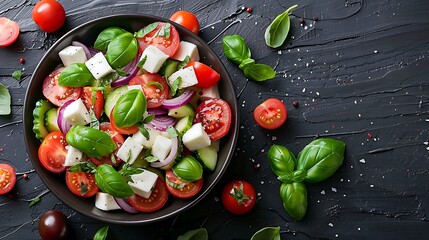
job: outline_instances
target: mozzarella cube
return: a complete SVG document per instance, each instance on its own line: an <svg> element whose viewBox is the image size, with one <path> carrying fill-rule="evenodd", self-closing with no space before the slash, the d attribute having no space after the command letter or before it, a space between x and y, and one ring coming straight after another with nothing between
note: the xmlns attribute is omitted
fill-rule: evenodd
<svg viewBox="0 0 429 240"><path fill-rule="evenodd" d="M133 164L143 149L142 145L136 142L130 137L128 137L119 149L117 153L117 157L126 162L130 164Z"/></svg>
<svg viewBox="0 0 429 240"><path fill-rule="evenodd" d="M151 73L155 73L159 71L164 62L167 60L168 56L158 48L151 45L149 45L144 51L141 56L140 61L145 58L147 58L146 59L142 67L145 70Z"/></svg>
<svg viewBox="0 0 429 240"><path fill-rule="evenodd" d="M63 166L70 167L82 162L83 154L83 152L82 152L76 148L70 145L68 145L67 147L66 145L67 153L66 158L64 163Z"/></svg>
<svg viewBox="0 0 429 240"><path fill-rule="evenodd" d="M135 174L131 175L131 178L133 182L128 182L128 184L132 189L134 193L145 198L149 198L156 183L158 176L158 175L154 173L147 170L144 170L143 172L139 174Z"/></svg>
<svg viewBox="0 0 429 240"><path fill-rule="evenodd" d="M201 59L200 58L197 46L195 44L185 41L181 41L179 45L178 49L172 58L173 59L180 61L184 61L187 55L188 56L189 56L191 60L195 61L199 61Z"/></svg>
<svg viewBox="0 0 429 240"><path fill-rule="evenodd" d="M64 111L64 118L73 125L85 125L91 122L91 117L89 113L82 100L79 98L66 107Z"/></svg>
<svg viewBox="0 0 429 240"><path fill-rule="evenodd" d="M149 132L149 139L148 139L139 131L133 134L132 137L133 140L143 146L143 147L148 149L152 147L155 141L155 140L160 133L159 131L147 125L145 125L146 130Z"/></svg>
<svg viewBox="0 0 429 240"><path fill-rule="evenodd" d="M168 78L168 82L169 80L170 84L173 84L174 81L180 77L181 79L181 81L179 85L179 89L180 89L192 86L197 84L198 82L198 80L196 76L194 68L191 66L184 68L179 70L175 72L169 77Z"/></svg>
<svg viewBox="0 0 429 240"><path fill-rule="evenodd" d="M168 155L171 149L172 145L172 141L171 139L161 135L158 135L156 138L151 150L151 154L155 157L161 162L165 160L165 159Z"/></svg>
<svg viewBox="0 0 429 240"><path fill-rule="evenodd" d="M204 101L210 99L216 98L220 98L220 96L217 84L215 84L215 85L209 88L204 88L201 90L201 94L200 97L201 101Z"/></svg>
<svg viewBox="0 0 429 240"><path fill-rule="evenodd" d="M103 54L104 53L99 52L87 61L85 63L88 69L94 77L98 80L114 71Z"/></svg>
<svg viewBox="0 0 429 240"><path fill-rule="evenodd" d="M107 193L102 192L98 192L96 193L95 202L95 207L101 210L105 211L116 210L121 209L121 207L115 201L113 196Z"/></svg>
<svg viewBox="0 0 429 240"><path fill-rule="evenodd" d="M66 67L74 63L84 63L88 60L87 59L86 55L82 47L76 46L68 46L59 52L59 56L64 66Z"/></svg>
<svg viewBox="0 0 429 240"><path fill-rule="evenodd" d="M201 123L195 123L189 130L185 132L182 139L183 143L189 150L194 151L205 147L210 146L211 142L210 138L206 132L205 132L203 127Z"/></svg>

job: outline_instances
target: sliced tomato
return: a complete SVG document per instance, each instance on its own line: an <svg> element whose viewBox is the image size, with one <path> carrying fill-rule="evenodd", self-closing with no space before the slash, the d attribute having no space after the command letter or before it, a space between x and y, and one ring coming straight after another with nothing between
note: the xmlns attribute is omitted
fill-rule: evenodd
<svg viewBox="0 0 429 240"><path fill-rule="evenodd" d="M274 129L278 128L286 121L287 115L287 110L284 103L278 99L274 98L270 98L265 101L255 108L254 113L254 118L258 125L266 129Z"/></svg>
<svg viewBox="0 0 429 240"><path fill-rule="evenodd" d="M124 141L124 138L120 133L113 129L112 125L108 122L102 122L104 123L100 123L99 129L105 132L112 138L115 143L117 147L117 148L112 154L114 155L109 155L101 157L102 158L88 157L88 158L91 162L98 166L102 164L108 164L114 166L116 166L123 162L122 161L122 160L116 156L116 154L119 149L122 145Z"/></svg>
<svg viewBox="0 0 429 240"><path fill-rule="evenodd" d="M159 36L160 30L166 23L161 22L153 31L152 31L147 34L143 37L137 39L139 43L139 52L141 53L150 45L152 45L156 47L170 57L172 57L178 49L180 41L180 38L178 33L174 26L170 24L170 37L168 38L162 37L164 36Z"/></svg>
<svg viewBox="0 0 429 240"><path fill-rule="evenodd" d="M129 83L129 85L141 85L143 91L147 101L147 108L153 108L161 106L163 101L168 98L169 94L169 87L165 79L160 75L156 73L151 73L147 72L142 75L137 76L132 79Z"/></svg>
<svg viewBox="0 0 429 240"><path fill-rule="evenodd" d="M92 109L92 110L98 120L101 116L104 110L104 105L105 101L104 99L103 92L100 90L93 91L93 87L84 87L83 89L83 93L81 97L82 100L88 110Z"/></svg>
<svg viewBox="0 0 429 240"><path fill-rule="evenodd" d="M15 170L11 165L2 163L4 164L0 164L0 195L5 194L11 191L15 185L16 181L16 174Z"/></svg>
<svg viewBox="0 0 429 240"><path fill-rule="evenodd" d="M90 197L94 195L98 192L98 186L96 185L95 178L95 174L88 173L82 172L71 172L67 171L65 176L66 178L66 184L70 191L76 195L82 197Z"/></svg>
<svg viewBox="0 0 429 240"><path fill-rule="evenodd" d="M168 199L168 191L164 181L160 178L159 177L152 192L149 198L145 198L135 194L127 199L131 206L132 206L136 209L142 212L154 212L162 208L166 203Z"/></svg>
<svg viewBox="0 0 429 240"><path fill-rule="evenodd" d="M59 173L64 171L65 169L64 165L67 153L67 149L65 147L67 146L66 137L63 133L59 131L55 131L50 133L45 137L38 150L38 157L42 165L48 170L55 173Z"/></svg>
<svg viewBox="0 0 429 240"><path fill-rule="evenodd" d="M8 46L15 42L18 38L20 31L20 29L18 23L9 19L5 17L0 17L0 47L3 47Z"/></svg>
<svg viewBox="0 0 429 240"><path fill-rule="evenodd" d="M64 68L58 68L48 75L44 80L42 88L43 94L50 102L57 106L62 106L66 102L70 100L77 100L81 96L82 88L67 87L63 86L59 86L58 83L59 76L61 72Z"/></svg>
<svg viewBox="0 0 429 240"><path fill-rule="evenodd" d="M230 129L232 113L230 107L226 101L216 98L212 98L214 99L209 99L203 102L198 106L196 110L196 114L194 119L194 123L202 123L205 131L210 137L211 140L217 140L226 135Z"/></svg>
<svg viewBox="0 0 429 240"><path fill-rule="evenodd" d="M200 62L192 61L191 61L184 67L188 67L191 66L194 68L195 72L198 82L199 83L195 85L198 87L204 88L208 88L214 86L220 79L220 74L210 67Z"/></svg>
<svg viewBox="0 0 429 240"><path fill-rule="evenodd" d="M185 182L181 180L176 176L172 170L167 170L166 173L166 182L167 190L173 195L179 198L190 198L194 196L202 189L203 183L203 178L200 179L194 182Z"/></svg>
<svg viewBox="0 0 429 240"><path fill-rule="evenodd" d="M128 127L120 128L116 125L113 115L113 108L110 114L110 122L112 129L121 134L130 135L139 131L138 127L136 125Z"/></svg>

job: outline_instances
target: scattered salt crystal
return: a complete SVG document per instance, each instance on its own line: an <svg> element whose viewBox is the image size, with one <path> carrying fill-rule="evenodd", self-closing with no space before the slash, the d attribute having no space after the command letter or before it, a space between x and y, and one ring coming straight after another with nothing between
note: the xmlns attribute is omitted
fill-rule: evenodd
<svg viewBox="0 0 429 240"><path fill-rule="evenodd" d="M255 25L258 25L258 22L255 22Z"/></svg>
<svg viewBox="0 0 429 240"><path fill-rule="evenodd" d="M333 187L331 187L331 191L333 192L337 192L337 189Z"/></svg>
<svg viewBox="0 0 429 240"><path fill-rule="evenodd" d="M429 147L425 148L428 150L429 150Z"/></svg>
<svg viewBox="0 0 429 240"><path fill-rule="evenodd" d="M356 229L359 231L362 229L359 227Z"/></svg>
<svg viewBox="0 0 429 240"><path fill-rule="evenodd" d="M254 140L255 137L253 136L251 136L251 140Z"/></svg>
<svg viewBox="0 0 429 240"><path fill-rule="evenodd" d="M365 164L366 163L365 159L361 159L361 160L358 161L362 163Z"/></svg>
<svg viewBox="0 0 429 240"><path fill-rule="evenodd" d="M331 227L335 226L332 224L334 223L332 223L327 224Z"/></svg>
<svg viewBox="0 0 429 240"><path fill-rule="evenodd" d="M309 28L306 26L305 25L304 30L307 30Z"/></svg>
<svg viewBox="0 0 429 240"><path fill-rule="evenodd" d="M317 93L315 94L319 96L321 94L319 92L315 92Z"/></svg>
<svg viewBox="0 0 429 240"><path fill-rule="evenodd" d="M279 49L278 54L282 54L282 51L280 50Z"/></svg>
<svg viewBox="0 0 429 240"><path fill-rule="evenodd" d="M427 141L422 144L427 145L429 144L429 141L428 143Z"/></svg>
<svg viewBox="0 0 429 240"><path fill-rule="evenodd" d="M323 189L320 193L323 195L325 195L325 191Z"/></svg>
<svg viewBox="0 0 429 240"><path fill-rule="evenodd" d="M339 237L339 235L337 234L335 234L335 237Z"/></svg>
<svg viewBox="0 0 429 240"><path fill-rule="evenodd" d="M358 114L358 117L361 117L361 114Z"/></svg>
<svg viewBox="0 0 429 240"><path fill-rule="evenodd" d="M214 201L217 202L219 202L219 198L218 197L214 197Z"/></svg>
<svg viewBox="0 0 429 240"><path fill-rule="evenodd" d="M261 181L262 186L264 183L264 181Z"/></svg>
<svg viewBox="0 0 429 240"><path fill-rule="evenodd" d="M272 141L274 141L278 138L276 136L272 136Z"/></svg>
<svg viewBox="0 0 429 240"><path fill-rule="evenodd" d="M375 186L372 184L369 186L372 188Z"/></svg>
<svg viewBox="0 0 429 240"><path fill-rule="evenodd" d="M304 93L306 90L306 88L303 88L302 92Z"/></svg>
<svg viewBox="0 0 429 240"><path fill-rule="evenodd" d="M264 148L263 150L262 148L261 152L265 152Z"/></svg>
<svg viewBox="0 0 429 240"><path fill-rule="evenodd" d="M215 27L213 26L211 26L211 29L215 29Z"/></svg>
<svg viewBox="0 0 429 240"><path fill-rule="evenodd" d="M376 50L374 50L374 53L377 54L379 52Z"/></svg>

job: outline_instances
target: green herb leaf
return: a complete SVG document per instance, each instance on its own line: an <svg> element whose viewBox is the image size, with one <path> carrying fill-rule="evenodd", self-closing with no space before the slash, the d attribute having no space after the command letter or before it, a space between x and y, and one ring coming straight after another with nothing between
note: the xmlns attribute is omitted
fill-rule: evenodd
<svg viewBox="0 0 429 240"><path fill-rule="evenodd" d="M283 182L280 187L280 196L282 200L285 211L286 210L290 217L297 221L301 220L305 216L307 208L308 203L307 198L307 192L304 183L294 183L296 182L288 184Z"/></svg>
<svg viewBox="0 0 429 240"><path fill-rule="evenodd" d="M116 124L120 128L133 126L141 120L144 113L145 113L147 105L146 103L146 99L142 91L137 89L134 89L129 91L120 97L117 102L113 111L113 117Z"/></svg>
<svg viewBox="0 0 429 240"><path fill-rule="evenodd" d="M4 85L0 83L0 115L7 115L11 113L11 97L9 91Z"/></svg>
<svg viewBox="0 0 429 240"><path fill-rule="evenodd" d="M117 68L115 71L119 74L118 75L123 77L127 75L127 72L126 72L121 69Z"/></svg>
<svg viewBox="0 0 429 240"><path fill-rule="evenodd" d="M100 124L93 110L91 109L90 108L89 112L91 119L90 125L88 125L92 128L99 130L99 128Z"/></svg>
<svg viewBox="0 0 429 240"><path fill-rule="evenodd" d="M162 27L158 29L157 34L156 32L155 36L159 36L164 38L166 39L170 38L170 25L171 27L170 23L165 23Z"/></svg>
<svg viewBox="0 0 429 240"><path fill-rule="evenodd" d="M246 59L250 59L251 55L251 52L247 44L243 38L241 36L237 35L227 35L223 37L222 42L224 53L228 59L232 61L236 64L240 64Z"/></svg>
<svg viewBox="0 0 429 240"><path fill-rule="evenodd" d="M108 62L114 69L126 66L130 62L137 56L138 50L138 43L136 39L131 33L125 32L113 38L109 44L105 56Z"/></svg>
<svg viewBox="0 0 429 240"><path fill-rule="evenodd" d="M168 177L165 178L167 184L172 187L178 189L182 189L186 186L186 182L185 184L184 182L180 184L173 182L170 181Z"/></svg>
<svg viewBox="0 0 429 240"><path fill-rule="evenodd" d="M164 91L164 87L161 83L153 81L150 81L146 83L146 87L148 87L152 85L156 86L156 87L162 91L163 89Z"/></svg>
<svg viewBox="0 0 429 240"><path fill-rule="evenodd" d="M255 60L248 58L246 59L245 59L240 63L239 67L242 71L243 70L251 65L254 65L255 64Z"/></svg>
<svg viewBox="0 0 429 240"><path fill-rule="evenodd" d="M142 68L145 63L147 59L147 55L145 55L138 63L138 67L141 68Z"/></svg>
<svg viewBox="0 0 429 240"><path fill-rule="evenodd" d="M124 177L127 181L128 182L133 182L131 175L138 174L142 173L144 170L140 168L137 168L132 166L127 163L123 165L121 170L119 170L119 173L124 176Z"/></svg>
<svg viewBox="0 0 429 240"><path fill-rule="evenodd" d="M80 187L80 192L82 196L86 194L88 192L88 188L85 183L81 182Z"/></svg>
<svg viewBox="0 0 429 240"><path fill-rule="evenodd" d="M77 164L69 168L68 171L73 172L79 172L92 173L97 167L93 163L89 162L84 162Z"/></svg>
<svg viewBox="0 0 429 240"><path fill-rule="evenodd" d="M251 240L281 240L280 235L280 227L266 227L257 231L251 238Z"/></svg>
<svg viewBox="0 0 429 240"><path fill-rule="evenodd" d="M66 135L66 140L68 144L76 148L85 153L89 156L96 157L101 157L109 154L116 150L117 146L112 139L106 132L89 127L86 126L74 125Z"/></svg>
<svg viewBox="0 0 429 240"><path fill-rule="evenodd" d="M126 32L125 30L117 27L109 27L101 32L98 36L94 44L94 48L100 50L104 51L108 49L107 48L112 39L117 36L121 34Z"/></svg>
<svg viewBox="0 0 429 240"><path fill-rule="evenodd" d="M208 233L206 229L207 228L201 228L193 230L192 230L185 233L185 234L178 237L177 240L208 240Z"/></svg>
<svg viewBox="0 0 429 240"><path fill-rule="evenodd" d="M21 80L22 75L22 71L20 70L16 70L12 73L12 77L19 81L20 80Z"/></svg>
<svg viewBox="0 0 429 240"><path fill-rule="evenodd" d="M116 71L111 73L110 73L104 77L98 80L94 81L95 82L91 85L98 87L103 87L110 86L111 83L119 77L119 75Z"/></svg>
<svg viewBox="0 0 429 240"><path fill-rule="evenodd" d="M180 85L182 81L182 79L183 78L179 77L178 78L173 81L174 82L169 83L170 88L170 92L172 96L175 96Z"/></svg>
<svg viewBox="0 0 429 240"><path fill-rule="evenodd" d="M267 45L273 48L276 48L282 45L286 39L290 28L290 22L289 13L297 7L299 5L296 5L292 6L284 12L276 17L273 22L269 25L265 32L265 40Z"/></svg>
<svg viewBox="0 0 429 240"><path fill-rule="evenodd" d="M137 32L135 33L135 37L138 38L142 38L146 35L154 30L159 24L159 22L156 22L152 23L141 29Z"/></svg>
<svg viewBox="0 0 429 240"><path fill-rule="evenodd" d="M115 197L122 198L126 198L132 196L134 193L130 186L128 184L124 177L111 166L107 164L103 164L98 166L95 174L96 184L102 191L107 193Z"/></svg>
<svg viewBox="0 0 429 240"><path fill-rule="evenodd" d="M140 125L139 128L139 130L146 139L148 140L150 139L150 135L147 129L142 125Z"/></svg>
<svg viewBox="0 0 429 240"><path fill-rule="evenodd" d="M170 126L168 126L166 130L168 134L169 134L171 138L174 138L178 136L178 132L177 131L174 127Z"/></svg>
<svg viewBox="0 0 429 240"><path fill-rule="evenodd" d="M93 240L105 240L107 236L109 227L107 226L104 227L98 230L95 234L93 238Z"/></svg>
<svg viewBox="0 0 429 240"><path fill-rule="evenodd" d="M155 114L149 114L148 116L143 119L143 123L145 124L149 123L155 118Z"/></svg>
<svg viewBox="0 0 429 240"><path fill-rule="evenodd" d="M145 159L146 161L152 163L150 162L155 162L159 160L157 157L152 156L149 156L145 157Z"/></svg>
<svg viewBox="0 0 429 240"><path fill-rule="evenodd" d="M41 201L41 198L39 197L35 197L29 204L29 206L30 208L37 204Z"/></svg>
<svg viewBox="0 0 429 240"><path fill-rule="evenodd" d="M87 67L84 63L75 63L70 65L63 69L59 76L58 84L61 86L76 87L82 87L90 85L92 85L95 80L94 76L91 73Z"/></svg>
<svg viewBox="0 0 429 240"><path fill-rule="evenodd" d="M248 78L252 80L259 81L265 81L269 79L271 79L275 77L276 73L270 66L263 64L249 64L244 70L244 75Z"/></svg>
<svg viewBox="0 0 429 240"><path fill-rule="evenodd" d="M190 156L184 156L172 169L176 176L180 178L182 180L188 182L192 182L198 180L202 177L203 172L202 165L194 158Z"/></svg>
<svg viewBox="0 0 429 240"><path fill-rule="evenodd" d="M189 55L187 55L183 61L179 63L178 67L177 65L177 70L184 68L190 61L191 60Z"/></svg>
<svg viewBox="0 0 429 240"><path fill-rule="evenodd" d="M295 168L295 165L296 159L293 153L287 148L283 146L279 145L272 145L268 151L268 161L272 171L278 176L284 175L287 174L292 173Z"/></svg>

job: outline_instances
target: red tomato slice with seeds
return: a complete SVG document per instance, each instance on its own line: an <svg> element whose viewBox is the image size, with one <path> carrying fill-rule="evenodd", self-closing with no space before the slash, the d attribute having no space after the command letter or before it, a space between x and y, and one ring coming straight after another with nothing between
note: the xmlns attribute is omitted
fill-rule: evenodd
<svg viewBox="0 0 429 240"><path fill-rule="evenodd" d="M66 102L70 100L77 100L81 96L82 88L68 87L58 85L59 76L64 68L58 68L48 75L44 80L42 88L43 94L50 102L59 107L63 105Z"/></svg>
<svg viewBox="0 0 429 240"><path fill-rule="evenodd" d="M18 23L9 19L5 17L0 17L0 47L3 47L8 46L15 42L18 38L20 31L20 29Z"/></svg>
<svg viewBox="0 0 429 240"><path fill-rule="evenodd" d="M274 98L270 98L265 101L254 109L254 118L258 125L266 129L275 129L280 127L286 121L287 115L287 110L283 102L278 99Z"/></svg>
<svg viewBox="0 0 429 240"><path fill-rule="evenodd" d="M194 182L185 182L181 180L176 176L172 170L167 170L166 173L166 182L167 190L173 195L179 198L190 198L194 196L202 189L203 183L203 178L200 179Z"/></svg>
<svg viewBox="0 0 429 240"><path fill-rule="evenodd" d="M158 178L153 191L149 198L145 198L140 196L136 194L133 195L127 199L131 206L138 210L142 212L154 212L160 209L167 203L168 197L168 191L166 186L164 182L161 178Z"/></svg>
<svg viewBox="0 0 429 240"><path fill-rule="evenodd" d="M180 38L178 33L174 26L170 24L170 37L168 38L159 35L160 29L167 23L159 23L157 27L152 31L147 34L143 37L137 39L139 43L139 52L141 53L150 45L152 45L156 47L170 57L172 57L178 49L180 41Z"/></svg>
<svg viewBox="0 0 429 240"><path fill-rule="evenodd" d="M50 133L45 137L38 150L38 157L42 165L48 170L55 173L59 173L64 171L65 167L64 165L67 153L67 149L65 148L67 145L66 139L66 135L59 131L55 131Z"/></svg>
<svg viewBox="0 0 429 240"><path fill-rule="evenodd" d="M82 172L71 172L67 171L66 174L66 184L70 191L76 195L82 197L90 197L94 195L98 192L99 189L95 181L95 174L88 173Z"/></svg>
<svg viewBox="0 0 429 240"><path fill-rule="evenodd" d="M129 85L141 85L143 91L147 101L147 108L155 108L161 106L163 101L168 98L169 94L169 87L165 79L161 75L154 73L150 73L148 72L141 75L135 77L130 80Z"/></svg>
<svg viewBox="0 0 429 240"><path fill-rule="evenodd" d="M104 110L104 105L105 101L104 99L103 92L100 90L93 91L93 87L84 87L83 89L83 93L81 97L82 100L84 104L89 111L91 108L98 120L101 116Z"/></svg>
<svg viewBox="0 0 429 240"><path fill-rule="evenodd" d="M205 132L209 135L211 140L217 140L226 135L230 129L232 113L230 107L226 101L217 98L213 98L205 101L200 104L196 110L195 118L194 119L194 123L201 123L204 128Z"/></svg>
<svg viewBox="0 0 429 240"><path fill-rule="evenodd" d="M16 181L16 174L15 170L11 165L7 164L0 164L0 195L1 195L5 194L11 191L15 185Z"/></svg>

